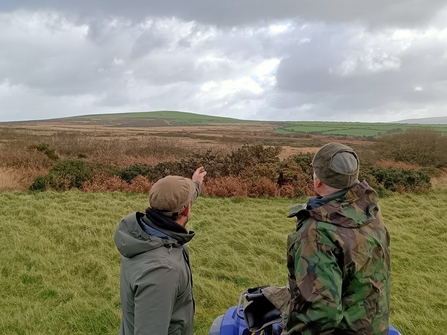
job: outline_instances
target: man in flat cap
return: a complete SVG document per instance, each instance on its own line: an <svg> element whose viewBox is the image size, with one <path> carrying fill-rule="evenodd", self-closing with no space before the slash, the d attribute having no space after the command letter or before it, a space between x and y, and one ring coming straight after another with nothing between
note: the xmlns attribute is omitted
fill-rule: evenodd
<svg viewBox="0 0 447 335"><path fill-rule="evenodd" d="M377 194L365 181L358 182L359 160L356 153L348 146L337 143L325 144L315 155L312 164L314 171L314 188L318 196L310 199L306 204L292 207L289 217L297 217L296 232L288 236L287 264L289 275L290 302L283 315L284 327L283 335L299 334L314 335L318 334L347 335L353 334L372 335L388 335L390 304L390 265L389 234L377 204L378 198Z"/></svg>
<svg viewBox="0 0 447 335"><path fill-rule="evenodd" d="M170 334L181 335L193 335L194 302L192 292L192 278L188 250L185 244L194 237L194 232L189 232L184 228L189 218L192 204L200 193L203 180L206 173L205 168L201 167L196 170L191 179L177 176L168 176L156 182L152 187L149 193L149 200L150 206L145 213L136 212L125 217L119 224L114 237L115 243L122 256L120 283L120 294L123 315L119 335L141 335L145 334L162 335Z"/></svg>

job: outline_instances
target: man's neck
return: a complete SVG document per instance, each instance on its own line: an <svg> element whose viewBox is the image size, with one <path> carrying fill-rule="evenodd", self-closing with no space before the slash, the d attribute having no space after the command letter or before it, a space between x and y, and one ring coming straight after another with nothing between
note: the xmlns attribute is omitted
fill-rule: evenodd
<svg viewBox="0 0 447 335"><path fill-rule="evenodd" d="M188 218L184 216L179 216L175 221L177 224L183 227L185 227L188 220Z"/></svg>

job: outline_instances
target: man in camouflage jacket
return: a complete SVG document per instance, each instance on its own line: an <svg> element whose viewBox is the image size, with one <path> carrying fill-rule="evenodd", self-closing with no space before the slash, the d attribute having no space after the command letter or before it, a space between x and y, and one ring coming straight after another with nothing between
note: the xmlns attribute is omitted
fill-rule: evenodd
<svg viewBox="0 0 447 335"><path fill-rule="evenodd" d="M313 160L315 190L319 196L310 199L307 204L292 208L289 217L297 217L297 230L288 237L287 263L289 275L290 302L284 316L284 334L322 335L326 334L339 335L361 334L368 335L388 334L390 301L390 253L389 249L390 237L377 204L377 193L364 181L358 183L359 163L357 155L350 147L337 143L329 143L321 148L316 154Z"/></svg>

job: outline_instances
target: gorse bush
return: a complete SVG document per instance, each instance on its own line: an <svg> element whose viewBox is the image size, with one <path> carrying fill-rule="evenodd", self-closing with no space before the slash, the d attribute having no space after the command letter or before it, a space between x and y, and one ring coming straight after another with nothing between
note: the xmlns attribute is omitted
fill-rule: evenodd
<svg viewBox="0 0 447 335"><path fill-rule="evenodd" d="M82 183L88 180L92 177L92 169L87 162L79 160L63 160L56 163L49 171L48 175L41 177L37 177L29 189L32 191L43 191L48 188L56 190L66 190L74 188L81 189Z"/></svg>
<svg viewBox="0 0 447 335"><path fill-rule="evenodd" d="M157 180L168 175L179 175L187 177L191 176L198 166L204 166L207 171L208 178L224 177L229 176L251 176L251 169L261 166L263 167L270 164L272 166L279 163L278 155L281 150L281 147L273 147L251 146L245 145L229 153L224 153L221 151L214 151L210 149L185 159L179 161L163 162L159 163L154 166L141 164L132 165L119 171L118 174L123 180L129 182L138 175L144 176L151 180ZM269 179L275 179L271 174ZM263 176L260 172L259 176Z"/></svg>
<svg viewBox="0 0 447 335"><path fill-rule="evenodd" d="M399 191L405 192L406 191L423 191L431 189L430 176L426 172L409 169L397 168L383 168L378 166L366 165L361 166L359 180L366 180L371 186L375 188L381 193L385 190L394 192Z"/></svg>
<svg viewBox="0 0 447 335"><path fill-rule="evenodd" d="M265 196L288 196L293 197L314 195L313 182L313 169L311 165L313 154L299 154L288 158L282 161L277 157L282 148L245 145L230 152L207 150L190 157L177 161L161 162L155 165L139 164L134 164L121 169L104 164L86 162L82 160L61 160L54 164L47 175L38 177L30 187L30 191L38 191L47 189L64 190L75 188L93 191L119 190L133 192L146 192L155 181L169 175L191 176L197 167L204 166L207 171L207 176L204 187L204 194L215 196L246 196L250 197ZM418 170L407 168L386 168L369 163L362 163L359 180L365 180L382 195L387 191L396 192L406 192L427 190L431 188L429 172L433 169L427 168Z"/></svg>
<svg viewBox="0 0 447 335"><path fill-rule="evenodd" d="M90 166L86 162L79 160L66 160L56 163L50 170L48 175L52 177L53 186L55 186L59 183L67 185L68 182L68 188L80 188L83 182L89 180L92 175L92 170Z"/></svg>
<svg viewBox="0 0 447 335"><path fill-rule="evenodd" d="M36 177L33 183L29 188L30 191L44 191L48 188L49 184L49 180L48 176L40 176Z"/></svg>
<svg viewBox="0 0 447 335"><path fill-rule="evenodd" d="M149 165L137 164L135 164L121 170L116 174L123 180L129 183L136 177L139 175L144 176L148 176L153 167Z"/></svg>

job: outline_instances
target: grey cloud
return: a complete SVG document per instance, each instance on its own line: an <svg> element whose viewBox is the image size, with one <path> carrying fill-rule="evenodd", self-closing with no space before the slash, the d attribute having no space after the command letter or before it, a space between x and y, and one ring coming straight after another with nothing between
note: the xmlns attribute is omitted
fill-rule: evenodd
<svg viewBox="0 0 447 335"><path fill-rule="evenodd" d="M350 114L358 117L363 113L371 111L378 114L385 114L392 108L396 110L412 110L425 108L435 109L447 103L447 64L446 59L447 49L437 36L424 36L416 37L403 48L395 47L397 41L390 38L375 45L375 35L369 35L364 38L363 33L345 27L345 33L329 28L314 34L312 40L303 44L293 46L287 50L289 54L281 62L277 72L277 85L271 94L276 98L270 100L269 108L278 109L282 115L291 115L295 112L302 111L307 106L312 106L314 119L331 117L335 114L348 119ZM354 68L352 73L342 73L340 66L348 56L352 56L353 51L359 55L359 62L371 64L369 52L383 53L383 56L374 58L379 62L376 68ZM396 64L387 68L383 58L389 57ZM259 115L272 115L272 111L266 108ZM358 36L363 36L364 40L359 43ZM364 48L365 44L373 47Z"/></svg>
<svg viewBox="0 0 447 335"><path fill-rule="evenodd" d="M138 58L143 56L151 52L164 46L167 40L159 36L155 36L150 33L144 33L136 40L132 48L131 53L131 57Z"/></svg>
<svg viewBox="0 0 447 335"><path fill-rule="evenodd" d="M23 8L32 10L45 9L65 11L69 13L76 13L81 17L94 17L99 15L124 17L139 21L147 17L178 17L185 20L192 20L208 24L223 26L243 25L263 22L267 20L285 20L299 17L305 20L318 21L338 22L351 21L373 26L398 26L413 27L427 23L438 11L446 6L445 0L414 0L410 2L406 0L378 0L374 1L362 0L337 0L307 1L285 0L280 1L262 0L227 1L205 0L186 1L180 0L165 1L147 0L120 1L100 0L95 1L85 0L72 1L68 0L41 0L37 2L30 0L7 0L0 3L0 10L7 11Z"/></svg>
<svg viewBox="0 0 447 335"><path fill-rule="evenodd" d="M383 15L379 18L377 2L370 2L359 15L360 5L348 6L349 1L342 1L324 8L317 15L315 2L298 13L301 3L295 2L288 7L272 2L260 2L250 10L244 8L250 0L236 6L234 2L222 2L206 6L199 0L188 5L184 2L158 3L134 1L132 6L119 2L93 2L39 1L39 12L15 12L11 15L0 12L0 111L13 110L26 114L26 99L36 112L68 113L79 114L135 110L176 109L210 114L263 119L356 119L377 117L405 111L436 110L447 103L447 69L445 39L433 34L422 35L426 28L410 31L408 39L394 37L395 29L380 25L410 26L427 22L440 5L434 1L424 2L426 8L420 9L418 0L399 13L401 1L383 4ZM282 59L276 73L257 75L253 69L269 58ZM236 81L242 78L252 78L256 94ZM276 34L269 29L269 23L288 24L286 30ZM45 7L68 12L64 12L43 13ZM207 92L203 85L210 83L215 86ZM415 19L412 15L417 9L422 13ZM2 82L19 89L4 88ZM356 22L337 22L356 18ZM172 16L199 22L187 22ZM376 29L368 29L367 24L374 25ZM204 6L202 11L197 10L199 4ZM276 79L275 87L268 84ZM28 8L27 2L18 2ZM229 24L241 24L233 28ZM35 26L28 26L30 20Z"/></svg>

